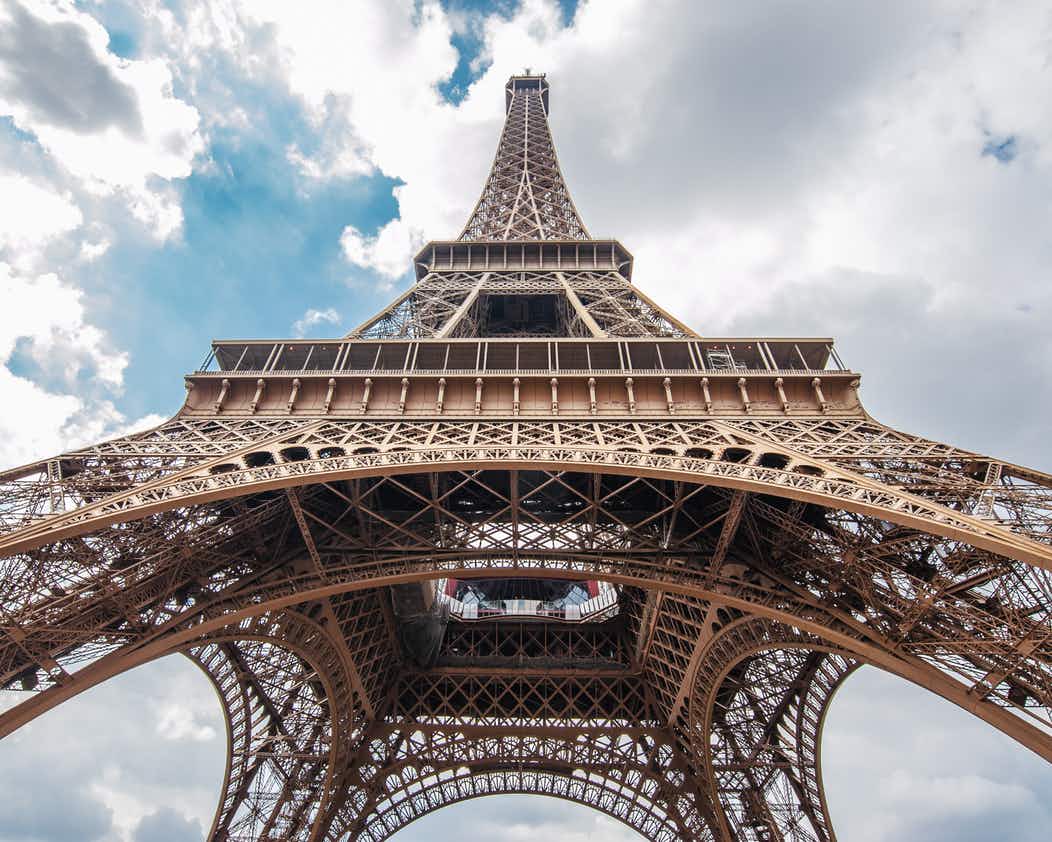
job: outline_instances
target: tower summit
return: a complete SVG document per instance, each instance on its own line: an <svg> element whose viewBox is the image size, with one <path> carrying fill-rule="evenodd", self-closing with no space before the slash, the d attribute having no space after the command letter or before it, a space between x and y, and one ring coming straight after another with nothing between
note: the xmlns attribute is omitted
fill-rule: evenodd
<svg viewBox="0 0 1052 842"><path fill-rule="evenodd" d="M549 82L528 73L507 82L505 124L483 193L458 239L428 243L414 259L415 283L344 339L216 340L201 368L186 377L187 398L177 417L153 429L0 474L0 683L28 692L24 701L0 715L0 737L106 678L175 651L194 659L216 685L228 722L228 766L210 840L382 840L426 813L465 799L496 793L541 793L591 805L655 840L833 840L818 764L823 716L836 689L858 664L869 664L930 689L1052 760L1051 476L884 427L858 401L858 375L844 366L828 338L708 337L696 334L632 284L632 256L618 241L592 239L569 196L548 126Z"/></svg>
<svg viewBox="0 0 1052 842"><path fill-rule="evenodd" d="M511 77L506 87L506 122L500 139L494 164L481 196L459 239L464 240L571 240L588 239L588 234L573 203L562 175L548 123L549 85L544 76L525 76Z"/></svg>

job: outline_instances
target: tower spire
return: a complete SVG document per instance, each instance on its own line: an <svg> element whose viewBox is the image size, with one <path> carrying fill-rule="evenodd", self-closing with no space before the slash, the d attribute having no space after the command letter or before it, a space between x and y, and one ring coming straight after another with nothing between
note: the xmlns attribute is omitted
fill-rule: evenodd
<svg viewBox="0 0 1052 842"><path fill-rule="evenodd" d="M547 119L549 104L549 84L543 74L532 74L527 70L526 74L511 77L506 86L506 120L492 168L481 195L459 239L464 240L546 240L588 239L589 235L576 209L562 175Z"/></svg>

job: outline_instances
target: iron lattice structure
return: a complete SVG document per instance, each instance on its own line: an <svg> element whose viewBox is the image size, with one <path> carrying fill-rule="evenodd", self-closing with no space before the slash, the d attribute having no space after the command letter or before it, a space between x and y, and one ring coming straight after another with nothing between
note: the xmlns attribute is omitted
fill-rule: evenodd
<svg viewBox="0 0 1052 842"><path fill-rule="evenodd" d="M631 284L632 257L618 242L590 239L563 183L548 127L548 82L526 75L507 83L507 120L489 180L460 239L427 244L415 261L417 280L403 296L343 340L216 341L202 369L187 376L187 400L176 418L154 429L5 472L0 487L0 681L31 693L0 717L0 737L105 678L170 653L185 652L210 676L225 707L229 739L228 769L210 840L379 840L443 805L492 793L545 793L593 806L655 840L834 840L822 791L819 749L824 715L838 686L858 664L870 664L926 687L1052 760L1052 679L1052 476L889 429L869 417L857 399L858 377L840 362L830 340L699 337ZM443 582L504 582L544 580L543 594L585 581L606 600L555 609L536 600L482 617L450 596Z"/></svg>

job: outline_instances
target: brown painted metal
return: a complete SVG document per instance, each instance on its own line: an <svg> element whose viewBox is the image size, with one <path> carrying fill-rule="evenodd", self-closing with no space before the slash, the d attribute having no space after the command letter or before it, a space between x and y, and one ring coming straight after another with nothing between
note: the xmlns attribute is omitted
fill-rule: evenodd
<svg viewBox="0 0 1052 842"><path fill-rule="evenodd" d="M210 838L216 841L381 839L443 805L494 793L543 793L593 806L655 840L834 840L821 786L821 726L833 692L857 664L871 664L928 688L1052 760L1052 476L886 428L868 416L857 399L858 375L843 367L828 338L701 338L631 285L631 255L615 241L590 240L562 179L547 123L549 88L544 77L522 76L508 83L508 116L490 179L459 241L430 243L416 259L417 283L343 340L216 341L203 368L187 376L187 401L177 417L154 429L0 474L0 681L31 694L0 717L0 737L106 678L175 651L187 653L211 676L229 721L228 770ZM612 583L619 601L593 618L450 615L436 581L542 578Z"/></svg>

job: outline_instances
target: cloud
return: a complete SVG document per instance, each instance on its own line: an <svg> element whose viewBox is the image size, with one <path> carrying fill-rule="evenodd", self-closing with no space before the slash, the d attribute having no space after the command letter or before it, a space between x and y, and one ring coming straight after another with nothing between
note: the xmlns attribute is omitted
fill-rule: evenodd
<svg viewBox="0 0 1052 842"><path fill-rule="evenodd" d="M159 712L155 731L165 740L174 741L189 739L196 741L207 741L215 739L217 732L211 725L199 723L195 716L195 712L186 706L176 702L165 705Z"/></svg>
<svg viewBox="0 0 1052 842"><path fill-rule="evenodd" d="M194 158L203 148L196 109L172 95L172 73L163 59L137 61L122 59L108 51L109 34L94 18L66 3L29 2L18 3L9 0L0 7L0 115L9 115L18 128L33 137L43 150L83 188L97 195L116 196L126 202L132 214L161 241L178 231L182 221L177 197L172 193L169 182L189 176Z"/></svg>
<svg viewBox="0 0 1052 842"><path fill-rule="evenodd" d="M62 195L19 174L0 171L0 223L0 255L21 267L28 268L40 259L43 251L49 243L81 226L84 216L69 194Z"/></svg>
<svg viewBox="0 0 1052 842"><path fill-rule="evenodd" d="M17 775L0 771L0 778L4 783L4 796L0 801L0 842L69 842L74 839L90 842L104 838L112 828L112 811L93 797L85 782L68 773L65 765L60 763L48 768L38 763L24 763L19 766ZM53 797L61 792L61 809L55 809ZM12 746L16 755L24 754Z"/></svg>
<svg viewBox="0 0 1052 842"><path fill-rule="evenodd" d="M976 774L949 776L920 776L899 767L881 781L881 797L897 809L949 815L974 816L996 810L1014 811L1028 807L1035 797L1030 790L1018 784L1004 784Z"/></svg>
<svg viewBox="0 0 1052 842"><path fill-rule="evenodd" d="M249 78L285 88L302 103L317 134L317 150L309 154L294 144L285 155L308 179L340 178L378 171L403 183L394 190L401 213L371 236L351 225L342 240L350 263L376 272L385 280L406 276L413 253L427 238L453 236L464 224L467 209L479 191L500 125L501 84L486 83L489 96L482 107L473 100L456 108L444 101L437 88L454 72L460 58L451 43L454 23L437 2L409 2L333 4L313 0L293 6L281 2L243 3L234 0L198 7L181 22L157 12L173 42L192 46L198 57L219 52L233 60Z"/></svg>
<svg viewBox="0 0 1052 842"><path fill-rule="evenodd" d="M108 239L104 238L94 242L84 241L81 246L80 251L80 258L87 262L95 261L107 253L112 245Z"/></svg>
<svg viewBox="0 0 1052 842"><path fill-rule="evenodd" d="M767 299L724 326L728 335L796 335L833 336L846 365L862 372L861 397L868 410L880 420L895 427L997 455L1010 461L1042 465L1051 460L1045 420L1052 411L1052 395L1032 391L1030 384L1052 366L1052 336L1038 326L1052 315L1052 295L1044 292L1024 293L1031 301L1021 310L1016 295L1004 289L999 301L989 301L977 308L974 295L952 294L923 276L884 274L835 267L816 276L806 276L773 290ZM1013 411L1023 393L1028 395L1027 412Z"/></svg>
<svg viewBox="0 0 1052 842"><path fill-rule="evenodd" d="M340 314L333 308L327 308L323 310L309 308L300 319L293 323L292 329L295 336L302 337L314 328L323 324L338 325L341 320Z"/></svg>
<svg viewBox="0 0 1052 842"><path fill-rule="evenodd" d="M365 236L352 225L346 226L340 238L340 242L344 255L349 262L362 268L371 269L390 280L399 278L407 273L407 254L411 255L421 247L425 241L422 231L412 229L399 218L386 223L375 236Z"/></svg>
<svg viewBox="0 0 1052 842"><path fill-rule="evenodd" d="M65 127L80 134L96 133L114 127L126 134L139 137L144 129L135 91L118 77L113 66L100 61L83 25L71 19L43 19L32 14L24 6L13 4L8 7L8 23L0 32L0 61L5 69L5 76L0 79L0 95L5 101L21 103L21 110L27 122Z"/></svg>
<svg viewBox="0 0 1052 842"><path fill-rule="evenodd" d="M18 409L0 414L0 465L9 466L123 433L131 427L154 426L161 418L150 414L131 425L110 399L121 391L128 354L114 349L106 333L87 321L82 292L52 274L25 276L7 264L0 263L0 297L6 304L0 311L0 393L6 406ZM12 368L15 361L35 367L35 378L16 373ZM40 380L50 382L50 387L41 386Z"/></svg>
<svg viewBox="0 0 1052 842"><path fill-rule="evenodd" d="M100 839L110 842L200 842L215 812L226 755L224 739L167 741L156 730L156 713L173 704L193 711L193 721L222 735L226 731L213 686L194 664L181 656L172 656L123 674L64 703L0 742L0 786L5 795L0 800L0 842L79 842ZM24 693L0 692L0 697L26 698Z"/></svg>
<svg viewBox="0 0 1052 842"><path fill-rule="evenodd" d="M0 358L10 360L19 340L26 340L28 353L41 366L56 370L68 384L73 385L83 369L88 368L93 377L111 387L120 387L128 360L127 354L111 350L104 332L86 322L82 291L62 282L54 273L25 278L5 264L0 264L0 289L7 305L0 313Z"/></svg>
<svg viewBox="0 0 1052 842"><path fill-rule="evenodd" d="M204 831L199 820L184 817L176 811L169 808L163 808L142 819L134 833L132 842L198 842L202 839Z"/></svg>
<svg viewBox="0 0 1052 842"><path fill-rule="evenodd" d="M1048 810L1052 789L1045 761L1015 745L1011 739L953 705L920 688L872 668L863 668L846 682L833 701L824 728L822 763L829 806L838 837L866 842L889 842L894 839L923 839L932 842L978 841L1001 838L1030 842L1042 840L1052 816Z"/></svg>

